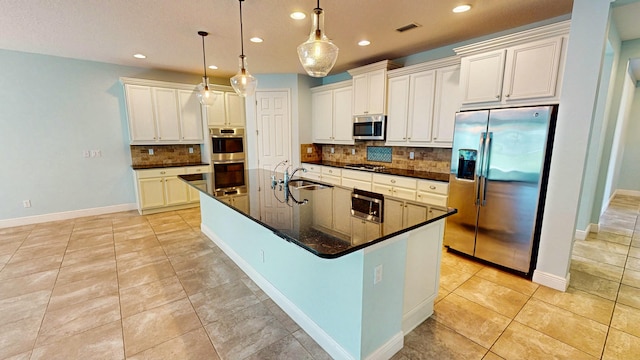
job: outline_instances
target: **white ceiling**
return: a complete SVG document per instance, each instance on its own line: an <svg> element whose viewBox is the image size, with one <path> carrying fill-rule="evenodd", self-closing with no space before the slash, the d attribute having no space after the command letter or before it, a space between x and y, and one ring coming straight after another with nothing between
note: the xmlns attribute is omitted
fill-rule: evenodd
<svg viewBox="0 0 640 360"><path fill-rule="evenodd" d="M6 49L118 64L202 74L201 38L196 34L200 29L211 33L206 39L207 63L219 66L218 70L209 70L209 75L227 79L236 72L240 47L238 0L1 0L0 8L0 49ZM331 74L380 60L396 58L570 13L573 0L418 0L323 0L320 5L325 11L325 31L340 49L338 61ZM245 0L243 4L245 41L245 52L248 57L248 68L253 73L305 73L297 60L296 47L308 37L311 18L296 22L287 16L294 11L303 11L309 15L317 2L312 0ZM623 40L640 38L640 23L636 20L640 14L640 3L636 0L617 0L614 4L613 17ZM472 11L455 15L450 9L461 3L472 4ZM413 22L422 26L402 34L394 29ZM358 47L356 41L367 38L373 43L367 47ZM255 44L248 41L253 35L265 38L263 43ZM133 53L144 53L148 59L139 60L132 57Z"/></svg>
<svg viewBox="0 0 640 360"><path fill-rule="evenodd" d="M121 64L202 74L201 38L196 34L200 29L211 33L206 39L207 64L216 64L220 70L209 71L209 76L230 77L236 72L240 51L239 6L236 0L1 0L0 8L0 49L4 49ZM573 0L323 0L320 4L325 11L325 31L341 50L332 74L383 59L391 59L570 13ZM249 71L253 73L305 73L297 59L296 46L306 40L310 29L311 17L301 21L290 20L289 14L296 10L309 14L316 5L316 0L245 0L243 4L245 47ZM450 10L460 3L469 3L474 7L468 13L454 14ZM400 34L395 29L413 22L423 26ZM364 37L373 43L367 47L360 47L355 44ZM249 43L248 39L253 36L265 38L262 44ZM131 56L136 53L148 55L146 60L138 60Z"/></svg>

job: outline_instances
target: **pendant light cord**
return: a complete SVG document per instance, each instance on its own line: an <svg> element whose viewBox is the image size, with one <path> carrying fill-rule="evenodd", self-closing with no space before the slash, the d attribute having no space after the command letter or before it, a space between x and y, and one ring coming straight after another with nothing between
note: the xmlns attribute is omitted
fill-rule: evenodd
<svg viewBox="0 0 640 360"><path fill-rule="evenodd" d="M203 57L203 61L204 77L207 78L206 65L206 60L205 43L205 39L204 41L205 35L201 35L202 37L202 41ZM206 84L205 85L206 87Z"/></svg>
<svg viewBox="0 0 640 360"><path fill-rule="evenodd" d="M243 25L242 6L242 2L245 0L239 0L240 6L240 21L241 39L241 55L244 59L244 54L243 37Z"/></svg>
<svg viewBox="0 0 640 360"><path fill-rule="evenodd" d="M320 0L317 0L317 6L314 10L314 16L316 16L318 18L316 22L317 23L316 32L316 37L317 37L321 36L318 34L321 32L320 25L319 17L322 10L320 7Z"/></svg>

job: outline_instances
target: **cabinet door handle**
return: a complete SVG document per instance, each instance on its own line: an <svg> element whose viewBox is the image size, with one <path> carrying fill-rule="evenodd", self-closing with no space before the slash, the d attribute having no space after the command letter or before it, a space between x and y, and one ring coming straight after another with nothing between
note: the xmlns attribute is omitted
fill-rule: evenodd
<svg viewBox="0 0 640 360"><path fill-rule="evenodd" d="M506 94L505 97L508 97L506 98L510 97L510 94Z"/></svg>
<svg viewBox="0 0 640 360"><path fill-rule="evenodd" d="M160 174L166 174L166 171L161 171Z"/></svg>
<svg viewBox="0 0 640 360"><path fill-rule="evenodd" d="M431 185L428 187L433 190L437 189L436 188L435 186Z"/></svg>
<svg viewBox="0 0 640 360"><path fill-rule="evenodd" d="M406 139L411 140L411 137L409 137Z"/></svg>
<svg viewBox="0 0 640 360"><path fill-rule="evenodd" d="M419 194L416 196L419 198L421 198L421 195Z"/></svg>
<svg viewBox="0 0 640 360"><path fill-rule="evenodd" d="M389 181L394 184L396 183L396 180L392 179Z"/></svg>
<svg viewBox="0 0 640 360"><path fill-rule="evenodd" d="M499 99L500 97L500 95L496 95L496 98Z"/></svg>

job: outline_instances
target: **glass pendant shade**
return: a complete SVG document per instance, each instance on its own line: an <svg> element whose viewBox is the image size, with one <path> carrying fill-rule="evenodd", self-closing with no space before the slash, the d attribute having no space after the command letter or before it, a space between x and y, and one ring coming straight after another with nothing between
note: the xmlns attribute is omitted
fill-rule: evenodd
<svg viewBox="0 0 640 360"><path fill-rule="evenodd" d="M313 77L323 77L327 75L333 67L337 59L339 48L331 42L326 36L322 29L324 28L324 19L323 10L319 7L314 9L313 25L308 40L302 44L298 46L297 50L300 62L307 73Z"/></svg>
<svg viewBox="0 0 640 360"><path fill-rule="evenodd" d="M199 102L203 105L207 106L211 106L215 103L216 97L212 90L210 90L209 85L209 81L208 77L203 77L203 82L198 85L198 90L197 95Z"/></svg>
<svg viewBox="0 0 640 360"><path fill-rule="evenodd" d="M240 68L237 74L230 79L231 84L236 93L240 96L245 97L254 95L257 85L257 79L246 70L246 56L242 55L239 57L240 61Z"/></svg>

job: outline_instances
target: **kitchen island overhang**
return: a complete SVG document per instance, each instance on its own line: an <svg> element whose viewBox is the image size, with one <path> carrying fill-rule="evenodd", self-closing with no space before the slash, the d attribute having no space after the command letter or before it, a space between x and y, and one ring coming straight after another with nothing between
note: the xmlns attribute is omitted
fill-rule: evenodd
<svg viewBox="0 0 640 360"><path fill-rule="evenodd" d="M240 208L227 198L217 196L200 183L190 183L200 189L202 232L215 243L295 321L335 359L387 359L402 348L404 335L431 315L438 287L439 268L445 217L456 213L455 209L449 209L446 214L364 244L348 245L335 234L326 234L331 243L325 246L318 239L323 233L306 226L314 223L313 203L315 199L328 200L333 192L332 188L297 192L296 197L309 198L305 204L282 203L277 192L286 189L270 188L270 172L262 170L247 170L249 208ZM309 243L309 238L315 239L316 243Z"/></svg>

